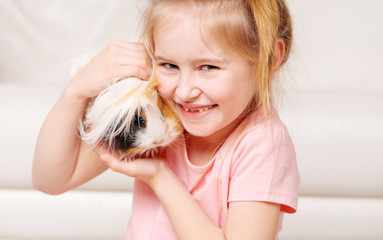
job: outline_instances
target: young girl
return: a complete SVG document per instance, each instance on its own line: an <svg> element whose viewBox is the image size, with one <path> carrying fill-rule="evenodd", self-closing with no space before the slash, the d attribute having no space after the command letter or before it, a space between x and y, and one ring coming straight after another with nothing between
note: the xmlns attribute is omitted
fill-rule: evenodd
<svg viewBox="0 0 383 240"><path fill-rule="evenodd" d="M296 212L299 180L293 144L286 129L273 107L271 86L274 74L288 57L292 39L292 27L288 10L283 0L152 0L145 16L144 39L146 44L114 41L104 49L81 71L70 82L47 118L41 130L36 149L33 170L34 187L49 194L57 194L73 189L100 174L108 168L135 178L134 197L131 219L128 226L127 239L210 239L276 239L281 226L282 214ZM180 143L166 152L166 157L155 159L138 159L130 162L120 161L115 154L100 149L93 151L78 138L78 123L83 115L89 99L99 94L111 81L132 76L147 80L153 71L160 83L158 90L163 99L173 110L180 120L185 130Z"/></svg>

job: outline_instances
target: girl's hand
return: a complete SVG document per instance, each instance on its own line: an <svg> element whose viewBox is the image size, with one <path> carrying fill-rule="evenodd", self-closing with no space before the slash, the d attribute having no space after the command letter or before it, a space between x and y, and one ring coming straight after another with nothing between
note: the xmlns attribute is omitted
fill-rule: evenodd
<svg viewBox="0 0 383 240"><path fill-rule="evenodd" d="M140 78L146 80L150 77L152 69L150 58L143 43L133 42L127 42L115 40L111 42L102 50L81 70L73 77L69 85L70 88L75 95L81 98L90 98L96 96L112 82L123 78L132 77Z"/></svg>
<svg viewBox="0 0 383 240"><path fill-rule="evenodd" d="M135 178L145 181L149 186L153 187L156 182L163 171L169 170L168 165L165 159L161 158L147 158L137 159L130 161L120 160L117 153L111 153L104 149L99 151L100 155L100 159L112 170L126 175Z"/></svg>

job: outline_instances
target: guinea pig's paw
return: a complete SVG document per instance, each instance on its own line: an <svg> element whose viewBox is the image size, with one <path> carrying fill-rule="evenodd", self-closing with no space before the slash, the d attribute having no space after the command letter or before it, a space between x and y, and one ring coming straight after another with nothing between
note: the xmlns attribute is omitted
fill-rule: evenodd
<svg viewBox="0 0 383 240"><path fill-rule="evenodd" d="M134 159L130 157L122 155L120 155L120 160L128 163L129 162L133 161Z"/></svg>
<svg viewBox="0 0 383 240"><path fill-rule="evenodd" d="M152 149L151 149L145 152L144 155L145 158L154 158L158 156L159 150L156 148Z"/></svg>

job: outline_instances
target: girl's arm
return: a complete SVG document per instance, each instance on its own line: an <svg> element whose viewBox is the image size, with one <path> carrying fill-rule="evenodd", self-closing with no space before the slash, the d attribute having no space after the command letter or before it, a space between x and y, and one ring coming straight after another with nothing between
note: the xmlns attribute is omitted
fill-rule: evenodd
<svg viewBox="0 0 383 240"><path fill-rule="evenodd" d="M37 142L33 164L32 172L32 176L34 187L39 190L51 194L59 194L74 188L99 174L108 168L97 159L97 155L81 142L78 132L79 121L84 113L87 104L87 100L79 97L68 87L62 94L46 118L41 129Z"/></svg>
<svg viewBox="0 0 383 240"><path fill-rule="evenodd" d="M74 188L82 184L98 175L107 169L107 166L98 160L99 156L80 140L78 130L79 122L82 118L90 98L96 96L109 84L114 80L132 76L147 79L151 72L151 65L145 47L140 43L131 43L119 41L113 41L107 46L97 55L79 72L73 77L43 123L36 145L32 173L32 179L35 188L44 192L52 194L58 194Z"/></svg>
<svg viewBox="0 0 383 240"><path fill-rule="evenodd" d="M100 157L112 170L134 177L144 180L153 189L165 210L177 235L178 239L183 240L194 240L207 239L212 240L217 239L266 240L274 240L277 233L280 211L280 205L276 204L260 202L236 202L230 203L226 230L224 231L217 227L208 217L174 174L169 168L165 160L157 159L141 159L127 163L121 161L110 155L105 154Z"/></svg>
<svg viewBox="0 0 383 240"><path fill-rule="evenodd" d="M227 239L240 239L265 240L267 239L274 240L277 234L280 214L280 205L271 203L261 202L231 202L229 206L227 227L225 233Z"/></svg>

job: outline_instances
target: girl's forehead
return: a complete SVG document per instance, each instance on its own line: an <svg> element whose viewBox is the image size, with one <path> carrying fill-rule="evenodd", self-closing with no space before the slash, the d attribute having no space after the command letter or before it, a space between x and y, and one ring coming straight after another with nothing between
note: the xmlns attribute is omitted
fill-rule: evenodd
<svg viewBox="0 0 383 240"><path fill-rule="evenodd" d="M204 22L199 19L194 17L194 15L186 11L182 11L171 14L160 19L155 23L153 30L153 37L154 45L161 40L166 39L174 44L181 41L187 41L190 43L202 45L206 47L221 51L221 43L218 39L214 39L208 36Z"/></svg>
<svg viewBox="0 0 383 240"><path fill-rule="evenodd" d="M155 49L155 54L175 55L188 53L188 55L193 55L198 52L198 54L205 53L210 50L211 46L216 45L205 44L201 36L198 26L194 25L189 21L184 21L181 23L174 24L176 23L162 21L154 33L153 37Z"/></svg>
<svg viewBox="0 0 383 240"><path fill-rule="evenodd" d="M164 31L182 26L187 26L187 25L191 26L200 25L200 21L197 19L193 19L192 14L187 12L188 11L180 10L179 11L169 12L168 14L164 15L163 15L154 22L154 33L157 31Z"/></svg>
<svg viewBox="0 0 383 240"><path fill-rule="evenodd" d="M247 58L245 54L241 54L244 50L246 53L248 49L243 50L239 43L242 42L242 38L244 34L241 27L245 17L243 16L238 16L238 10L236 14L233 13L226 8L219 11L213 11L212 8L201 8L202 5L188 7L179 5L175 8L170 8L158 15L153 22L152 35L151 41L154 52L159 38L163 38L170 34L175 39L169 39L170 42L181 41L186 38L196 38L209 48L219 49L227 54L239 56ZM228 10L231 16L227 16ZM182 34L176 31L182 32Z"/></svg>

